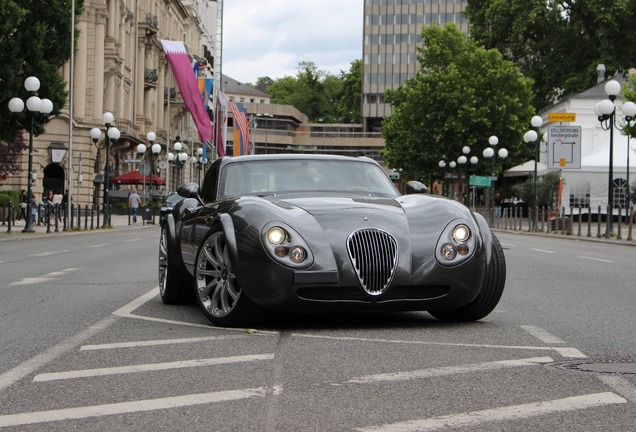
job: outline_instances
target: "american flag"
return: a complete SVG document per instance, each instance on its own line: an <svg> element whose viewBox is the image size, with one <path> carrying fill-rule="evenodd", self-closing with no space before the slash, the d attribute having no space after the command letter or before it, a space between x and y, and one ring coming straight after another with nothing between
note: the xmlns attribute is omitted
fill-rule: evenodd
<svg viewBox="0 0 636 432"><path fill-rule="evenodd" d="M237 146L240 146L240 150L239 154L243 155L246 154L250 154L249 147L249 125L248 120L245 114L245 110L238 107L236 103L230 101L229 105L233 116L234 128L238 128L240 135L240 143L236 142L234 144L236 155L236 150Z"/></svg>

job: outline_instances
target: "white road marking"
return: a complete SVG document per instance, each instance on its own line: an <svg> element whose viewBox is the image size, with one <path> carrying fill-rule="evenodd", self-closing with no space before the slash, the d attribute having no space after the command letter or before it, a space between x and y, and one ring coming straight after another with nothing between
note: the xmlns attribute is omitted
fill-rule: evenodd
<svg viewBox="0 0 636 432"><path fill-rule="evenodd" d="M111 243L103 243L101 244L97 244L91 245L88 247L95 248L99 248L112 245Z"/></svg>
<svg viewBox="0 0 636 432"><path fill-rule="evenodd" d="M33 373L47 363L57 358L76 347L93 336L116 322L117 318L113 316L109 316L101 320L94 325L67 339L55 345L43 352L18 365L10 370L0 375L0 392L4 390L16 382Z"/></svg>
<svg viewBox="0 0 636 432"><path fill-rule="evenodd" d="M205 328L211 330L220 330L238 332L245 332L245 329L241 328L235 328L215 327L205 324L200 324L183 321L170 320L133 314L132 312L155 297L159 294L159 287L157 286L145 294L134 300L130 303L113 312L113 314L122 317L161 323L194 327ZM260 330L255 334L262 335L277 335L280 333L276 331L270 331Z"/></svg>
<svg viewBox="0 0 636 432"><path fill-rule="evenodd" d="M560 344L565 343L563 340L541 328L536 326L526 325L519 326L531 335L540 340L541 342L549 344Z"/></svg>
<svg viewBox="0 0 636 432"><path fill-rule="evenodd" d="M587 409L614 404L627 403L625 399L611 392L591 394L547 401L508 406L429 418L402 422L357 429L358 431L371 432L405 432L416 431L420 432L447 429L457 429L491 422L520 419L549 414Z"/></svg>
<svg viewBox="0 0 636 432"><path fill-rule="evenodd" d="M516 367L535 366L541 364L549 363L554 360L550 357L536 357L532 358L494 361L461 365L430 368L410 371L397 372L369 375L353 378L343 383L368 384L377 382L400 381L445 376L482 371L488 371Z"/></svg>
<svg viewBox="0 0 636 432"><path fill-rule="evenodd" d="M541 346L514 346L486 344L456 343L422 341L400 340L376 339L369 338L343 337L306 334L298 334L296 333L291 336L335 340L348 341L391 343L404 344L461 347L490 348L502 349L523 350L548 351L554 351L565 357L583 358L587 357L575 348L567 347Z"/></svg>
<svg viewBox="0 0 636 432"><path fill-rule="evenodd" d="M10 286L21 285L25 285L43 283L53 280L56 277L62 276L68 272L80 270L79 268L69 268L58 271L51 272L40 277L24 278L20 280L14 282L10 284Z"/></svg>
<svg viewBox="0 0 636 432"><path fill-rule="evenodd" d="M548 253L550 254L554 254L557 252L555 251L547 250L531 248L530 250L538 252Z"/></svg>
<svg viewBox="0 0 636 432"><path fill-rule="evenodd" d="M243 337L239 335L232 335L228 336L220 336L200 337L194 338L172 339L127 342L91 345L85 345L80 348L80 351L107 350L125 348L131 348L166 345L179 344L196 343L217 340L237 339Z"/></svg>
<svg viewBox="0 0 636 432"><path fill-rule="evenodd" d="M283 391L279 386L269 389L264 387L240 390L214 392L179 396L100 405L71 408L0 416L0 427L21 426L57 421L61 421L77 419L153 411L237 400L253 398L261 398L270 394L277 395Z"/></svg>
<svg viewBox="0 0 636 432"><path fill-rule="evenodd" d="M127 239L121 241L123 242L135 242L143 240L140 238L131 238L133 239Z"/></svg>
<svg viewBox="0 0 636 432"><path fill-rule="evenodd" d="M609 263L616 263L614 262L616 261L597 258L582 256L578 256L578 258L583 259L600 262Z"/></svg>
<svg viewBox="0 0 636 432"><path fill-rule="evenodd" d="M11 283L10 286L22 285L26 285L44 283L52 280L55 278L36 277L34 278L24 278L18 281Z"/></svg>
<svg viewBox="0 0 636 432"><path fill-rule="evenodd" d="M197 367L265 360L273 360L274 354L262 354L260 355L230 356L231 357L199 359L182 361L148 364L103 368L70 371L40 374L35 376L33 382L39 382L81 378L125 374L154 371L168 370Z"/></svg>
<svg viewBox="0 0 636 432"><path fill-rule="evenodd" d="M619 394L624 397L631 402L636 403L636 386L629 381L625 378L617 375L609 374L600 374L596 376L603 382L610 387Z"/></svg>
<svg viewBox="0 0 636 432"><path fill-rule="evenodd" d="M557 347L553 347L553 350L560 354L562 357L577 358L587 358L587 356L577 349L572 347L562 347L564 348Z"/></svg>
<svg viewBox="0 0 636 432"><path fill-rule="evenodd" d="M43 252L35 254L29 255L31 257L44 257L58 254L67 253L70 251L68 250L61 250L59 251L55 251Z"/></svg>

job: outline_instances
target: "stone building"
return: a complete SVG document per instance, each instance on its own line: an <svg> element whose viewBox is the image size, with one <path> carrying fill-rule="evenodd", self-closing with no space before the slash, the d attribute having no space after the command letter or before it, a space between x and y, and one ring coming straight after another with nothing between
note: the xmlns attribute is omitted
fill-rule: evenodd
<svg viewBox="0 0 636 432"><path fill-rule="evenodd" d="M195 153L190 136L191 120L172 78L160 40L183 40L189 53L210 76L213 72L216 46L213 41L217 28L217 1L145 0L85 0L83 12L75 21L78 30L73 75L68 61L62 72L73 101L61 109L61 113L48 122L45 133L35 138L33 165L35 176L33 191L38 199L50 189L66 192L70 183L73 202L82 206L102 203L104 168L107 162L110 178L137 169L145 164L139 160L151 161L150 151L146 137L153 130L162 149L156 160L163 161L179 134L186 152ZM120 137L111 147L106 161L105 140L106 127L102 117L105 112L111 112L115 119L112 125L120 131ZM162 178L178 175L186 181L193 166L186 165L180 170L166 163L157 163ZM25 187L26 175L15 175L3 182L3 188L18 189ZM91 128L101 128L101 136L95 144L89 135ZM140 142L148 146L148 150L144 156L137 154L137 147ZM118 195L127 195L127 191L118 192L114 190L110 195L116 200ZM23 156L23 173L27 172L27 152ZM72 108L72 127L69 127L69 117Z"/></svg>

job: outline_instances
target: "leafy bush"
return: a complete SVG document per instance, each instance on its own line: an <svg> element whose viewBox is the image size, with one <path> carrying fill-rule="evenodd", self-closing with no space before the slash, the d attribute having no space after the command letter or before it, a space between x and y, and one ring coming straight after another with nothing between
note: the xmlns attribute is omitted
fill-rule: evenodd
<svg viewBox="0 0 636 432"><path fill-rule="evenodd" d="M554 207L558 201L558 192L560 177L560 173L557 172L553 173L549 173L537 179L537 193L538 207ZM529 179L528 181L513 186L514 193L524 201L530 208L534 208L534 179Z"/></svg>

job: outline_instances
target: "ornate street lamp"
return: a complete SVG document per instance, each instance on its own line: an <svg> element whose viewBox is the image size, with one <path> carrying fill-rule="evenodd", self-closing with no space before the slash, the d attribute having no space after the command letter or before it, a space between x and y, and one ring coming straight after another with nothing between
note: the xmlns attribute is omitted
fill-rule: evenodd
<svg viewBox="0 0 636 432"><path fill-rule="evenodd" d="M496 154L494 148L499 144L498 137L493 135L489 139L489 143L490 147L485 148L482 153L485 158L491 158L491 175L496 178L498 174L496 169L495 162L495 155L497 154L501 159L505 159L508 155L508 150L504 148L499 149L499 150ZM493 208L495 208L494 191L494 183L491 182L491 192L490 190L492 204ZM499 217L501 215L497 213L495 209L495 216Z"/></svg>
<svg viewBox="0 0 636 432"><path fill-rule="evenodd" d="M181 170L188 158L187 153L183 152L183 145L180 141L180 137L176 135L176 141L173 146L173 147L177 154L168 153L168 161L176 165L176 174L174 182L174 190L176 190L181 182Z"/></svg>
<svg viewBox="0 0 636 432"><path fill-rule="evenodd" d="M533 191L534 200L533 205L533 209L532 230L536 232L538 223L538 191L537 187L538 175L538 164L539 154L540 134L539 136L540 128L544 122L541 116L536 115L531 118L531 125L533 128L525 133L524 137L524 141L529 144L532 143L534 146L534 168Z"/></svg>
<svg viewBox="0 0 636 432"><path fill-rule="evenodd" d="M31 96L26 100L27 115L29 123L29 144L28 163L26 223L22 233L35 232L33 225L32 207L33 195L32 189L33 173L33 143L34 129L36 125L40 126L42 125L36 122L36 117L40 116L44 123L53 109L53 103L48 98L40 99L36 94L40 87L40 82L38 78L31 76L24 81L24 87ZM24 110L25 104L23 100L17 97L13 97L9 102L9 110L15 114L20 113Z"/></svg>
<svg viewBox="0 0 636 432"><path fill-rule="evenodd" d="M89 133L92 140L98 149L106 149L104 168L104 179L103 208L104 213L103 228L110 227L109 189L110 185L109 176L110 154L110 149L120 137L121 134L118 128L112 126L114 119L113 113L105 112L102 117L102 119L106 129L106 137L100 145L98 142L101 136L101 131L97 128L92 128Z"/></svg>
<svg viewBox="0 0 636 432"><path fill-rule="evenodd" d="M447 164L446 164L445 160L441 160L437 163L440 169L441 167L443 176L442 177L442 195L446 197L446 168Z"/></svg>
<svg viewBox="0 0 636 432"><path fill-rule="evenodd" d="M609 149L609 162L608 185L608 206L607 215L608 221L606 227L606 237L611 237L613 230L613 223L614 193L613 188L614 184L613 167L613 131L615 126L620 130L618 126L615 125L616 121L616 108L614 102L621 89L621 84L615 80L611 80L606 83L604 88L608 98L596 104L594 111L597 116L603 130L609 130L610 134Z"/></svg>
<svg viewBox="0 0 636 432"><path fill-rule="evenodd" d="M624 116L625 124L623 129L627 131L627 155L626 178L627 184L626 203L626 207L629 209L631 203L630 184L630 140L629 127L631 127L631 123L636 117L636 103L629 101L623 104L621 108Z"/></svg>

